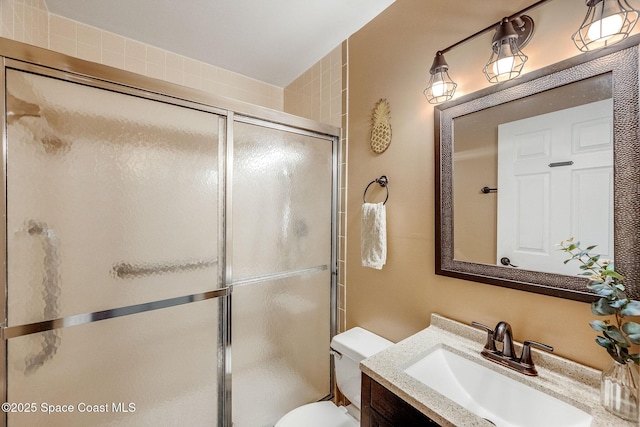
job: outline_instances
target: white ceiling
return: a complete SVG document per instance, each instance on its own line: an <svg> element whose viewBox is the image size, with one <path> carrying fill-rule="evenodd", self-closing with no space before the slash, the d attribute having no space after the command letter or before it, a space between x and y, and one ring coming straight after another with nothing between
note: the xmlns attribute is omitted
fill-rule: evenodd
<svg viewBox="0 0 640 427"><path fill-rule="evenodd" d="M45 0L50 13L62 16L250 77L281 87L287 85L396 0L107 0Z"/></svg>

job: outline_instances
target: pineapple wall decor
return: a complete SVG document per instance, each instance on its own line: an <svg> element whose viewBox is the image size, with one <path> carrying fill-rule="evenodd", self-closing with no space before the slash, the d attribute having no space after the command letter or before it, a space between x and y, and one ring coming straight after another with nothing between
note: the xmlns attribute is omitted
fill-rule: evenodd
<svg viewBox="0 0 640 427"><path fill-rule="evenodd" d="M390 119L390 107L388 101L385 99L380 99L374 107L372 115L372 126L370 144L372 150L378 154L382 153L389 147L391 140L391 126L389 121Z"/></svg>

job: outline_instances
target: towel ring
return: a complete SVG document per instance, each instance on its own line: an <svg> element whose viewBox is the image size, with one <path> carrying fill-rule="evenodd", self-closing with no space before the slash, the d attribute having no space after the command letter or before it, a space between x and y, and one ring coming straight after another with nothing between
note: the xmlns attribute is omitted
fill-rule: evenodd
<svg viewBox="0 0 640 427"><path fill-rule="evenodd" d="M382 205L386 204L387 201L389 197L388 178L384 175L379 178L375 179L368 184L364 191L363 198L363 200L366 204L366 194L370 186L375 183L378 183L381 187L386 188L387 194L385 199Z"/></svg>

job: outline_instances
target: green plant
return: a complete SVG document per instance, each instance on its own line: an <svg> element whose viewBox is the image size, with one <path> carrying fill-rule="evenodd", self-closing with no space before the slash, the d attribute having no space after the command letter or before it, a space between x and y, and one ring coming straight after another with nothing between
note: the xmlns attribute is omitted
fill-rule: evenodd
<svg viewBox="0 0 640 427"><path fill-rule="evenodd" d="M609 320L592 320L589 325L596 331L601 332L603 336L598 336L595 341L599 345L605 348L612 358L622 364L632 361L640 366L640 353L630 353L629 350L632 344L640 345L640 324L632 321L625 321L625 317L634 316L640 316L640 301L630 299L625 295L624 277L615 270L613 261L600 259L600 255L593 255L589 252L597 246L592 246L582 249L579 242L573 242L573 237L559 244L562 250L572 256L564 261L565 264L573 260L580 262L581 275L589 276L589 283L588 288L596 293L600 298L591 304L592 313L599 316L614 316L615 322L613 323Z"/></svg>

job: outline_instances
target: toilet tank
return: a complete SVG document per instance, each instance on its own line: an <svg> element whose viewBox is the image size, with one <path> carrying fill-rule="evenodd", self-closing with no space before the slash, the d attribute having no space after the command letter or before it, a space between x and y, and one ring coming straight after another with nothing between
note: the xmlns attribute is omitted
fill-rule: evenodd
<svg viewBox="0 0 640 427"><path fill-rule="evenodd" d="M359 363L363 360L393 345L393 343L371 332L359 327L355 327L337 335L331 340L331 348L343 356L342 357L334 356L335 366L335 373L337 385L340 390L351 403L359 409L361 400L361 373L359 367Z"/></svg>

